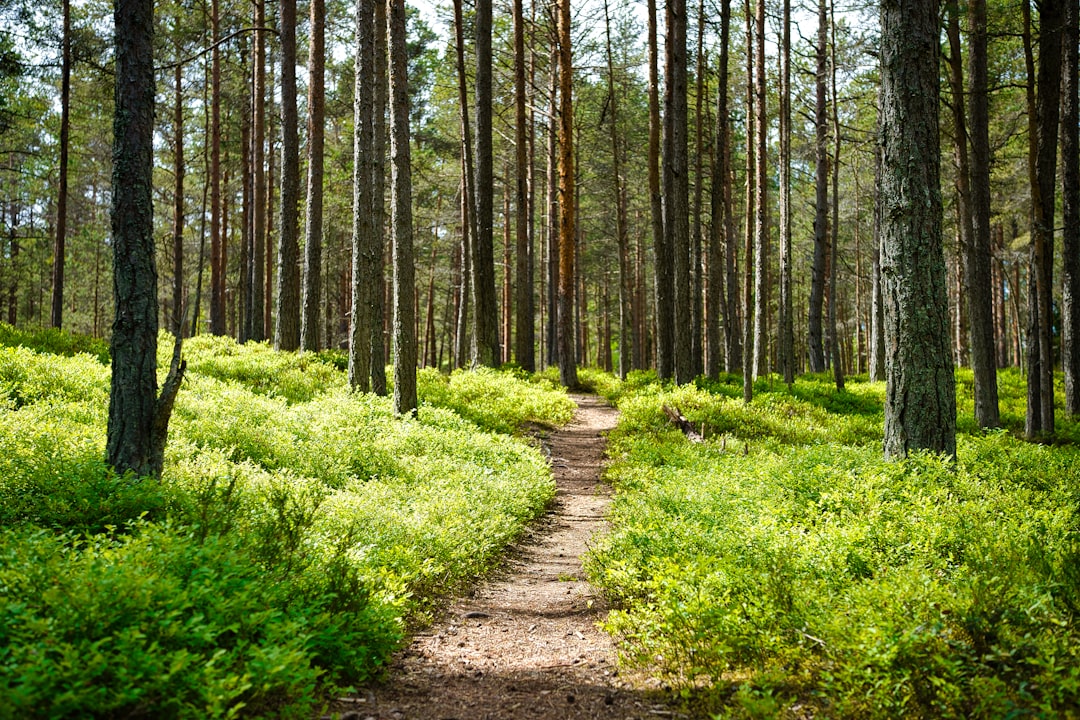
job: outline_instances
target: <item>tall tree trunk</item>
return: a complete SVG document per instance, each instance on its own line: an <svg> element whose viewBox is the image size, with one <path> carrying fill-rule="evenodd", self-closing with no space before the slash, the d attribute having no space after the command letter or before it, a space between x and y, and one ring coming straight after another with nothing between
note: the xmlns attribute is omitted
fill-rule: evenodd
<svg viewBox="0 0 1080 720"><path fill-rule="evenodd" d="M1080 309L1077 305L1080 301L1080 137L1080 113L1078 109L1078 35L1078 16L1080 9L1076 0L1065 0L1064 17L1062 74L1061 136L1063 220L1062 363L1065 379L1065 396L1066 412L1074 416L1080 414L1080 345Z"/></svg>
<svg viewBox="0 0 1080 720"><path fill-rule="evenodd" d="M567 388L576 388L578 384L574 331L575 255L575 210L574 125L572 91L573 66L572 61L570 0L558 0L559 90L559 237L558 333L560 382Z"/></svg>
<svg viewBox="0 0 1080 720"><path fill-rule="evenodd" d="M530 225L529 201L529 159L528 154L529 128L527 114L525 35L523 0L513 0L514 45L515 133L516 168L515 218L516 250L516 289L517 333L514 339L515 359L522 368L530 372L535 371L535 333L533 291L533 248ZM510 347L510 337L506 336L503 341Z"/></svg>
<svg viewBox="0 0 1080 720"><path fill-rule="evenodd" d="M105 461L118 473L159 478L162 471L167 430L172 407L184 373L179 341L160 398L157 392L157 282L152 210L153 141L154 119L153 12L152 0L118 0L114 9L116 64L111 223L112 233L115 311L110 346L112 366Z"/></svg>
<svg viewBox="0 0 1080 720"><path fill-rule="evenodd" d="M510 215L510 187L508 182L504 181L503 186L503 245L501 315L501 336L506 339L501 348L500 363L507 363L511 361L511 339L513 335L513 304L511 299L513 292L512 274L511 270L512 266ZM503 172L503 178L509 180L509 167L504 163Z"/></svg>
<svg viewBox="0 0 1080 720"><path fill-rule="evenodd" d="M663 210L665 246L671 260L671 271L668 282L673 282L672 303L674 377L677 384L691 382L690 298L689 201L687 141L687 125L686 0L669 0L666 4L663 159ZM657 258L657 273L661 273L659 252Z"/></svg>
<svg viewBox="0 0 1080 720"><path fill-rule="evenodd" d="M765 0L756 0L755 19L755 94L754 111L756 115L755 126L755 201L754 286L754 340L752 373L755 378L767 371L767 316L769 304L769 290L768 279L769 221L767 189L768 185L767 164L767 143L768 129L766 99L765 30Z"/></svg>
<svg viewBox="0 0 1080 720"><path fill-rule="evenodd" d="M280 222L277 266L276 317L274 348L281 350L297 350L300 339L300 288L298 222L299 184L299 145L297 107L296 57L296 0L280 0L281 72L281 135Z"/></svg>
<svg viewBox="0 0 1080 720"><path fill-rule="evenodd" d="M266 276L265 271L266 249L266 218L268 198L265 163L266 115L266 78L265 74L266 54L266 32L255 32L254 42L252 148L251 159L253 171L252 249L250 267L250 287L251 293L249 338L256 341L265 340L264 324L264 310L266 303ZM265 24L265 0L253 0L254 10L254 26L262 28Z"/></svg>
<svg viewBox="0 0 1080 720"><path fill-rule="evenodd" d="M618 103L615 87L614 66L611 41L610 14L607 0L604 3L605 33L605 44L607 64L608 102L610 117L610 138L612 150L612 168L619 267L619 375L624 379L630 370L641 366L635 364L634 349L636 345L633 312L631 297L633 291L629 253L629 241L627 225L626 195L622 173L622 146L620 142Z"/></svg>
<svg viewBox="0 0 1080 720"><path fill-rule="evenodd" d="M394 409L397 414L415 414L417 406L416 372L417 358L415 323L416 314L413 245L411 169L406 22L405 0L389 0L389 5L391 125L391 190L393 275Z"/></svg>
<svg viewBox="0 0 1080 720"><path fill-rule="evenodd" d="M173 278L171 318L169 329L175 336L180 337L183 333L183 258L184 254L183 239L184 217L184 175L185 171L184 152L182 74L182 65L177 65L174 69L174 155L173 172L174 176L172 245L173 257Z"/></svg>
<svg viewBox="0 0 1080 720"><path fill-rule="evenodd" d="M1028 279L1028 402L1025 429L1027 437L1051 436L1054 432L1052 329L1052 279L1056 166L1061 69L1061 33L1063 22L1063 0L1045 0L1040 5L1039 63L1036 91L1030 34L1030 7L1023 2L1025 55L1028 72L1029 158L1029 177L1031 188L1031 238Z"/></svg>
<svg viewBox="0 0 1080 720"><path fill-rule="evenodd" d="M210 238L211 242L210 261L211 274L210 285L210 333L217 335L226 334L225 281L225 270L222 257L224 252L222 207L221 168L221 64L219 43L220 39L220 0L214 0L211 4L211 17L213 48L211 52L211 126L210 130L211 156L211 217Z"/></svg>
<svg viewBox="0 0 1080 720"><path fill-rule="evenodd" d="M301 349L309 351L319 350L319 337L322 273L323 200L325 76L325 0L310 0L311 27L308 69L308 128L305 260L304 264L301 330Z"/></svg>
<svg viewBox="0 0 1080 720"><path fill-rule="evenodd" d="M883 0L881 5L882 125L883 145L882 200L882 274L885 300L886 386L884 449L886 458L906 457L911 451L924 450L956 455L956 409L941 228L942 216L939 177L939 141L938 118L939 79L938 0Z"/></svg>
<svg viewBox="0 0 1080 720"><path fill-rule="evenodd" d="M828 48L827 43L828 21L826 0L818 0L818 26L816 60L815 145L815 188L814 250L809 303L808 340L810 372L823 372L826 366L823 342L822 319L826 279L826 267L828 252L828 176L829 172L827 142L828 131L827 108L827 84Z"/></svg>
<svg viewBox="0 0 1080 720"><path fill-rule="evenodd" d="M790 387L794 383L795 364L793 314L792 259L791 167L791 86L790 65L791 43L790 35L791 15L790 0L783 0L780 49L780 129L779 133L780 153L780 262L779 350L778 354L780 369L786 384Z"/></svg>
<svg viewBox="0 0 1080 720"><path fill-rule="evenodd" d="M742 351L741 366L743 381L744 402L748 403L752 400L753 390L753 275L754 217L756 206L754 195L756 187L755 179L756 117L754 109L754 66L755 54L748 49L754 46L753 30L754 22L749 0L744 0L744 9L746 48L746 81L745 90L746 132L744 237L744 258L741 311L743 320L742 331Z"/></svg>
<svg viewBox="0 0 1080 720"><path fill-rule="evenodd" d="M706 156L705 141L705 117L703 113L703 104L707 91L706 77L707 61L704 49L704 38L706 19L704 0L699 0L696 46L694 175L695 181L691 224L689 233L690 253L690 328L691 338L690 377L696 377L704 373L703 343L703 316L702 229L702 206L704 186L704 165Z"/></svg>
<svg viewBox="0 0 1080 720"><path fill-rule="evenodd" d="M387 322L386 312L387 296L391 289L386 282L385 271L387 252L385 230L385 197L386 127L388 84L388 53L387 49L388 29L387 6L385 0L374 0L374 46L373 119L372 123L373 139L372 194L369 211L372 218L372 265L369 280L372 285L371 306L372 318L370 343L371 363L371 391L380 396L387 395L386 365L388 352L386 348Z"/></svg>
<svg viewBox="0 0 1080 720"><path fill-rule="evenodd" d="M732 344L735 333L733 328L734 312L726 303L724 275L726 259L731 256L734 242L730 226L729 204L725 200L730 198L730 143L728 109L728 46L730 22L730 0L724 0L721 6L720 51L718 77L716 128L711 172L712 182L710 193L710 229L708 263L708 289L706 297L706 342L705 373L709 378L718 379L722 366L722 355L730 358L733 353ZM720 317L723 317L722 338Z"/></svg>
<svg viewBox="0 0 1080 720"><path fill-rule="evenodd" d="M968 283L966 292L970 338L971 358L974 378L975 420L982 428L1000 427L997 381L991 264L992 250L990 219L990 164L986 9L985 0L969 0L968 17L970 40L969 60L970 76L969 102L971 151L969 168L970 178L968 209L971 225L963 229L970 233L965 250L965 273ZM957 80L953 89L954 103L961 108L963 87L959 57L959 27L950 30L950 48L956 36L956 48L949 51L955 56ZM956 109L957 116L963 119L963 112Z"/></svg>
<svg viewBox="0 0 1080 720"><path fill-rule="evenodd" d="M835 385L838 391L844 391L844 365L841 351L842 345L838 329L839 291L838 279L839 211L839 183L841 140L841 130L839 121L836 46L836 29L835 0L831 4L831 49L830 54L832 102L832 116L834 148L832 174L832 217L830 242L828 328L832 357L833 372Z"/></svg>
<svg viewBox="0 0 1080 720"><path fill-rule="evenodd" d="M558 42L553 41L551 47L550 64L547 144L547 197L548 207L546 227L547 251L547 295L548 323L547 332L548 352L547 365L555 365L559 363L558 320L559 254L559 209L560 205L558 195L558 119L559 57ZM557 13L553 3L552 12Z"/></svg>
<svg viewBox="0 0 1080 720"><path fill-rule="evenodd" d="M469 320L469 307L473 304L472 291L472 256L476 229L475 196L472 189L473 178L472 133L468 110L468 92L465 60L464 25L462 10L462 0L454 0L453 6L454 14L455 41L462 147L461 153L462 173L462 260L463 264L462 277L461 302L459 306L456 362L460 368L469 363L467 356L471 351L472 343L470 339L474 326Z"/></svg>
<svg viewBox="0 0 1080 720"><path fill-rule="evenodd" d="M492 0L477 0L475 21L476 39L476 155L475 180L473 190L476 196L476 234L473 239L473 279L476 310L474 314L473 364L496 367L500 359L493 247L494 206L492 125L493 117L492 82Z"/></svg>
<svg viewBox="0 0 1080 720"><path fill-rule="evenodd" d="M62 31L61 92L61 124L60 128L56 233L53 257L52 283L51 326L57 328L62 328L67 222L69 138L70 138L70 92L72 59L71 40L71 7L70 0L63 0L62 5L63 24Z"/></svg>
<svg viewBox="0 0 1080 720"><path fill-rule="evenodd" d="M648 180L650 197L651 221L655 261L656 347L656 366L661 379L673 378L675 371L675 316L674 259L665 216L664 195L667 191L666 186L662 191L660 177L660 138L661 132L659 94L657 25L655 0L648 0L649 114Z"/></svg>
<svg viewBox="0 0 1080 720"><path fill-rule="evenodd" d="M353 213L351 248L351 298L352 314L349 338L349 358L348 373L350 386L363 392L371 390L373 315L372 307L376 283L373 278L382 255L376 239L374 226L377 220L373 212L374 174L381 165L374 156L374 125L375 103L371 88L375 81L375 34L379 31L375 24L374 5L380 0L357 0L355 24L355 51Z"/></svg>
<svg viewBox="0 0 1080 720"><path fill-rule="evenodd" d="M877 124L878 141L875 147L875 173L873 246L871 304L871 327L869 377L872 382L886 380L885 369L884 303L881 270L881 245L883 229L883 199L881 190L883 153L882 149L883 129L879 113Z"/></svg>

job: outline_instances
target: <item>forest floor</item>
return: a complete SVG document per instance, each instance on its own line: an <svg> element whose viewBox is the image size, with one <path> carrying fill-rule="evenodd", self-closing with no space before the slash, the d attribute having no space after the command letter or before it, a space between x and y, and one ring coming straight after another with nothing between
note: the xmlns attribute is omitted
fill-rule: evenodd
<svg viewBox="0 0 1080 720"><path fill-rule="evenodd" d="M544 438L557 484L557 495L551 511L533 526L494 576L462 597L452 600L436 623L413 636L411 643L394 657L385 680L335 703L332 709L342 720L594 720L681 717L645 680L619 676L612 639L597 626L608 612L603 599L583 578L581 559L592 537L604 529L611 488L599 480L604 460L605 432L615 427L618 412L594 396L574 395L578 409L572 422Z"/></svg>

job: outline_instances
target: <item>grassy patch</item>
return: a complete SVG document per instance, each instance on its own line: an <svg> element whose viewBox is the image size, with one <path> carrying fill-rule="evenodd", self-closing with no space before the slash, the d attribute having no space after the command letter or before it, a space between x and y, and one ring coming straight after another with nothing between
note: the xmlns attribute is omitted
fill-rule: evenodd
<svg viewBox="0 0 1080 720"><path fill-rule="evenodd" d="M422 619L435 601L487 569L555 494L549 470L538 450L507 433L525 421L556 425L566 420L572 404L552 387L512 373L483 372L424 378L417 418L395 418L389 399L350 392L334 360L271 351L263 344L238 345L220 338L197 338L188 343L189 374L176 404L162 483L115 476L103 463L109 370L90 355L61 356L21 347L0 347L0 718L145 716L188 718L311 717L329 688L353 685L376 674L411 622ZM172 345L162 336L162 365Z"/></svg>
<svg viewBox="0 0 1080 720"><path fill-rule="evenodd" d="M957 464L928 455L893 464L881 460L882 385L849 379L847 392L837 394L824 377L799 379L793 391L761 385L750 407L741 403L741 385L732 381L666 390L652 384L621 394L622 422L612 437L610 478L618 488L613 511L614 531L591 553L587 570L619 607L607 620L625 662L648 669L689 690L711 710L735 717L795 716L808 709L827 717L943 717L1070 716L1080 711L1080 453L1076 448L1030 445L1005 432L961 434ZM707 442L692 446L662 416L663 404L675 405L706 434ZM1004 373L1003 390L1016 385L1013 373ZM1002 405L1010 413L1017 401L1010 394Z"/></svg>

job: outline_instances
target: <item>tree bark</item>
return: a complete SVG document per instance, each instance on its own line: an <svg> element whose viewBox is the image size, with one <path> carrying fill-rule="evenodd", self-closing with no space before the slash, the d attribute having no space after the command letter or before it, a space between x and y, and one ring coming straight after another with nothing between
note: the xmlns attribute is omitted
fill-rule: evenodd
<svg viewBox="0 0 1080 720"><path fill-rule="evenodd" d="M572 61L570 0L558 0L559 91L559 238L558 332L560 381L566 388L576 388L578 384L574 331L575 255L575 210L574 125L572 91L573 66Z"/></svg>
<svg viewBox="0 0 1080 720"><path fill-rule="evenodd" d="M754 339L752 373L755 378L767 372L767 332L769 297L768 270L769 230L767 156L767 143L768 129L766 100L765 29L765 0L756 0L755 19L756 30L755 47L755 93L754 112L756 116L755 125L755 188L754 297Z"/></svg>
<svg viewBox="0 0 1080 720"><path fill-rule="evenodd" d="M213 48L211 52L211 126L210 131L211 217L210 238L211 242L210 261L211 276L210 281L210 332L215 335L226 335L225 279L222 205L221 168L221 63L219 46L220 36L220 4L218 0L211 2L211 17Z"/></svg>
<svg viewBox="0 0 1080 720"><path fill-rule="evenodd" d="M666 281L673 284L672 303L673 368L676 384L691 382L691 356L690 269L688 160L687 137L688 124L686 42L687 23L686 14L686 0L668 0L665 7L666 18L663 135L663 210L665 245L671 259L671 273ZM657 258L657 274L661 273L659 252Z"/></svg>
<svg viewBox="0 0 1080 720"><path fill-rule="evenodd" d="M883 0L881 5L882 123L883 166L882 177L882 268L886 355L886 390L884 448L886 458L906 457L912 451L923 450L956 455L956 409L941 228L938 110L939 85L938 0Z"/></svg>
<svg viewBox="0 0 1080 720"><path fill-rule="evenodd" d="M754 46L753 30L754 22L749 0L744 0L745 35L746 39L746 79L745 92L746 126L745 204L744 223L744 260L742 294L742 353L741 364L744 402L750 404L753 394L753 328L752 317L754 309L753 296L753 271L755 196L756 121L754 83L754 67L756 55L748 50Z"/></svg>
<svg viewBox="0 0 1080 720"><path fill-rule="evenodd" d="M1036 83L1030 36L1030 9L1027 2L1023 2L1025 58L1028 71L1029 157L1029 180L1031 188L1031 237L1028 278L1028 403L1024 433L1029 438L1054 435L1054 417L1052 334L1052 283L1055 189L1061 67L1061 33L1063 17L1062 0L1045 0L1040 6L1039 63Z"/></svg>
<svg viewBox="0 0 1080 720"><path fill-rule="evenodd" d="M324 170L325 56L325 0L310 0L310 15L311 27L308 68L308 122L306 223L301 330L301 349L307 351L319 350L320 314L322 287L323 179Z"/></svg>
<svg viewBox="0 0 1080 720"><path fill-rule="evenodd" d="M413 247L411 167L406 24L405 0L389 0L389 5L391 125L391 185L393 273L394 411L401 416L415 414L417 407L416 368L417 362L415 287Z"/></svg>
<svg viewBox="0 0 1080 720"><path fill-rule="evenodd" d="M780 370L788 387L794 384L795 362L793 313L792 240L791 185L791 70L790 64L791 44L790 28L791 22L791 0L782 0L782 30L780 45L780 87L779 91L780 113L779 145L780 149L780 259L780 289L778 355Z"/></svg>
<svg viewBox="0 0 1080 720"><path fill-rule="evenodd" d="M619 268L619 376L624 379L630 370L639 367L633 351L636 346L634 315L632 304L633 282L629 254L629 241L627 224L626 196L623 178L622 151L619 128L618 99L616 94L608 1L604 0L605 42L607 65L608 101L610 117L610 138L612 149L612 173Z"/></svg>
<svg viewBox="0 0 1080 720"><path fill-rule="evenodd" d="M1065 19L1063 39L1061 130L1063 238L1062 345L1062 362L1065 380L1065 396L1066 412L1074 416L1080 414L1080 318L1080 244L1080 136L1080 113L1078 109L1078 37L1078 4L1076 0L1066 0L1064 13Z"/></svg>
<svg viewBox="0 0 1080 720"><path fill-rule="evenodd" d="M351 253L351 297L352 315L350 328L348 373L350 387L366 393L371 389L373 316L372 306L376 283L373 278L381 255L374 228L376 220L373 213L374 175L379 165L374 154L374 129L375 99L371 89L375 82L375 36L376 32L374 5L380 0L356 0L355 43L353 209Z"/></svg>
<svg viewBox="0 0 1080 720"><path fill-rule="evenodd" d="M497 366L500 358L493 243L494 209L493 165L492 32L492 0L477 0L475 21L476 41L476 161L474 186L476 218L476 233L473 239L473 275L475 310L474 314L473 361L474 365Z"/></svg>
<svg viewBox="0 0 1080 720"><path fill-rule="evenodd" d="M385 199L386 127L388 82L388 54L387 50L388 28L387 8L385 0L374 0L373 67L374 71L372 122L373 141L372 194L368 211L372 216L371 255L371 273L368 277L372 286L371 303L372 318L370 342L371 364L371 391L380 396L387 395L386 364L386 306L388 289L385 276L386 254L385 217Z"/></svg>
<svg viewBox="0 0 1080 720"><path fill-rule="evenodd" d="M300 283L298 227L299 181L299 146L297 104L296 59L296 0L280 0L281 72L281 138L280 221L277 265L276 318L274 348L280 350L297 350L300 342Z"/></svg>
<svg viewBox="0 0 1080 720"><path fill-rule="evenodd" d="M68 186L68 172L70 125L70 94L72 55L71 44L71 7L70 0L63 0L62 5L63 24L62 31L61 88L61 121L59 143L59 156L56 233L53 256L51 312L51 326L57 328L62 328L66 249Z"/></svg>
<svg viewBox="0 0 1080 720"><path fill-rule="evenodd" d="M828 176L829 172L827 142L828 131L827 118L827 41L828 21L826 0L818 0L818 28L816 54L815 149L815 188L814 249L809 302L808 343L809 367L811 372L823 372L826 366L823 341L822 312L824 303L828 249Z"/></svg>
<svg viewBox="0 0 1080 720"><path fill-rule="evenodd" d="M667 232L664 201L660 177L660 145L661 127L660 118L656 5L655 0L648 0L648 46L649 68L648 92L649 110L648 182L649 186L652 234L654 251L656 323L656 367L660 379L673 378L675 371L675 316L674 259L670 236Z"/></svg>
<svg viewBox="0 0 1080 720"><path fill-rule="evenodd" d="M252 251L250 261L250 289L251 295L249 329L249 339L260 342L265 339L264 324L264 309L266 302L266 218L268 198L265 163L266 115L265 85L266 41L264 32L256 32L254 39L252 147L251 159L253 172ZM265 0L253 0L255 27L265 26Z"/></svg>
<svg viewBox="0 0 1080 720"><path fill-rule="evenodd" d="M112 365L106 451L106 461L118 473L161 478L169 417L184 371L178 338L171 367L160 398L157 392L157 282L152 210L153 139L154 121L153 8L152 0L117 0L114 10L116 65L111 224L112 230L115 309L110 346Z"/></svg>
<svg viewBox="0 0 1080 720"><path fill-rule="evenodd" d="M529 189L528 141L529 131L527 113L525 33L523 0L513 0L514 42L515 141L516 161L515 224L516 256L515 260L517 332L514 338L515 359L522 368L530 372L535 370L535 345L533 255L533 247L529 219ZM504 339L509 348L510 337Z"/></svg>
<svg viewBox="0 0 1080 720"><path fill-rule="evenodd" d="M558 146L558 99L559 77L559 53L558 42L553 41L551 45L550 63L547 143L547 197L548 207L546 227L547 249L547 297L548 321L547 332L548 354L547 361L548 365L557 365L559 361L558 322L559 252L559 230L558 165L559 161Z"/></svg>
<svg viewBox="0 0 1080 720"><path fill-rule="evenodd" d="M986 6L984 0L970 0L968 10L970 42L969 58L970 78L969 103L971 148L969 170L970 174L968 210L970 227L961 227L969 233L965 256L965 274L968 284L965 294L967 298L971 356L974 379L975 418L980 427L991 428L1000 426L1000 419L997 386L996 357L991 265L992 251L990 220L991 209ZM956 48L950 51L954 56L957 77L954 84L953 94L957 117L963 118L961 92L963 87L959 57L959 27L950 31L950 48L953 44L952 36L956 35ZM959 12L954 3L952 10Z"/></svg>
<svg viewBox="0 0 1080 720"><path fill-rule="evenodd" d="M174 70L174 155L173 172L174 176L172 246L173 256L173 279L171 316L169 328L175 337L183 336L183 262L184 250L183 243L184 213L184 176L185 172L184 153L182 67L178 64Z"/></svg>
<svg viewBox="0 0 1080 720"><path fill-rule="evenodd" d="M830 8L831 47L830 56L832 103L832 115L834 150L832 168L832 218L829 244L830 254L828 288L828 325L834 381L837 391L844 391L844 366L840 336L838 329L839 293L838 279L839 265L838 249L839 241L839 178L841 143L838 103L835 2L833 1Z"/></svg>

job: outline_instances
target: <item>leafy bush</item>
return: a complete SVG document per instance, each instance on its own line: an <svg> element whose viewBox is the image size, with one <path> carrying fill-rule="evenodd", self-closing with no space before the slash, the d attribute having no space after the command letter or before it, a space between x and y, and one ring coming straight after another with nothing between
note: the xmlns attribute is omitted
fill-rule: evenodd
<svg viewBox="0 0 1080 720"><path fill-rule="evenodd" d="M38 353L60 355L69 357L79 354L89 354L102 364L109 364L111 359L108 341L104 339L70 333L66 330L54 328L17 328L5 323L0 323L0 347L23 347Z"/></svg>
<svg viewBox="0 0 1080 720"><path fill-rule="evenodd" d="M457 371L445 376L430 368L420 370L418 377L418 394L422 402L451 409L485 429L500 432L515 432L526 423L546 425L560 425L570 421L575 406L558 387L557 383L541 377L531 382L523 373L510 370L500 371L482 367L468 371Z"/></svg>
<svg viewBox="0 0 1080 720"><path fill-rule="evenodd" d="M518 374L484 371L428 380L433 390L414 419L394 417L389 399L350 392L341 369L316 357L273 352L263 345L200 337L186 343L190 367L171 424L164 479L159 483L115 475L103 465L109 370L84 354L68 357L0 346L0 351L0 542L0 717L113 717L137 715L185 718L310 717L326 688L358 683L377 673L411 621L424 618L437 599L485 570L555 495L550 471L538 450L520 440L476 426L510 430L527 421L554 425L568 418L572 404L549 385ZM159 364L164 365L172 345L163 334Z"/></svg>
<svg viewBox="0 0 1080 720"><path fill-rule="evenodd" d="M589 555L588 573L618 605L607 621L625 662L650 669L681 685L714 687L713 700L735 716L774 715L798 703L828 717L1000 717L1025 714L1060 716L1080 712L1080 538L1080 450L1027 444L1002 431L961 436L957 463L926 455L888 464L880 453L882 385L849 379L846 394L829 389L827 379L798 379L793 391L759 392L749 407L722 390L711 394L690 386L667 390L654 386L623 395L621 424L612 437L610 478L616 485L612 533ZM708 436L704 445L689 444L661 413L663 404L675 405Z"/></svg>

